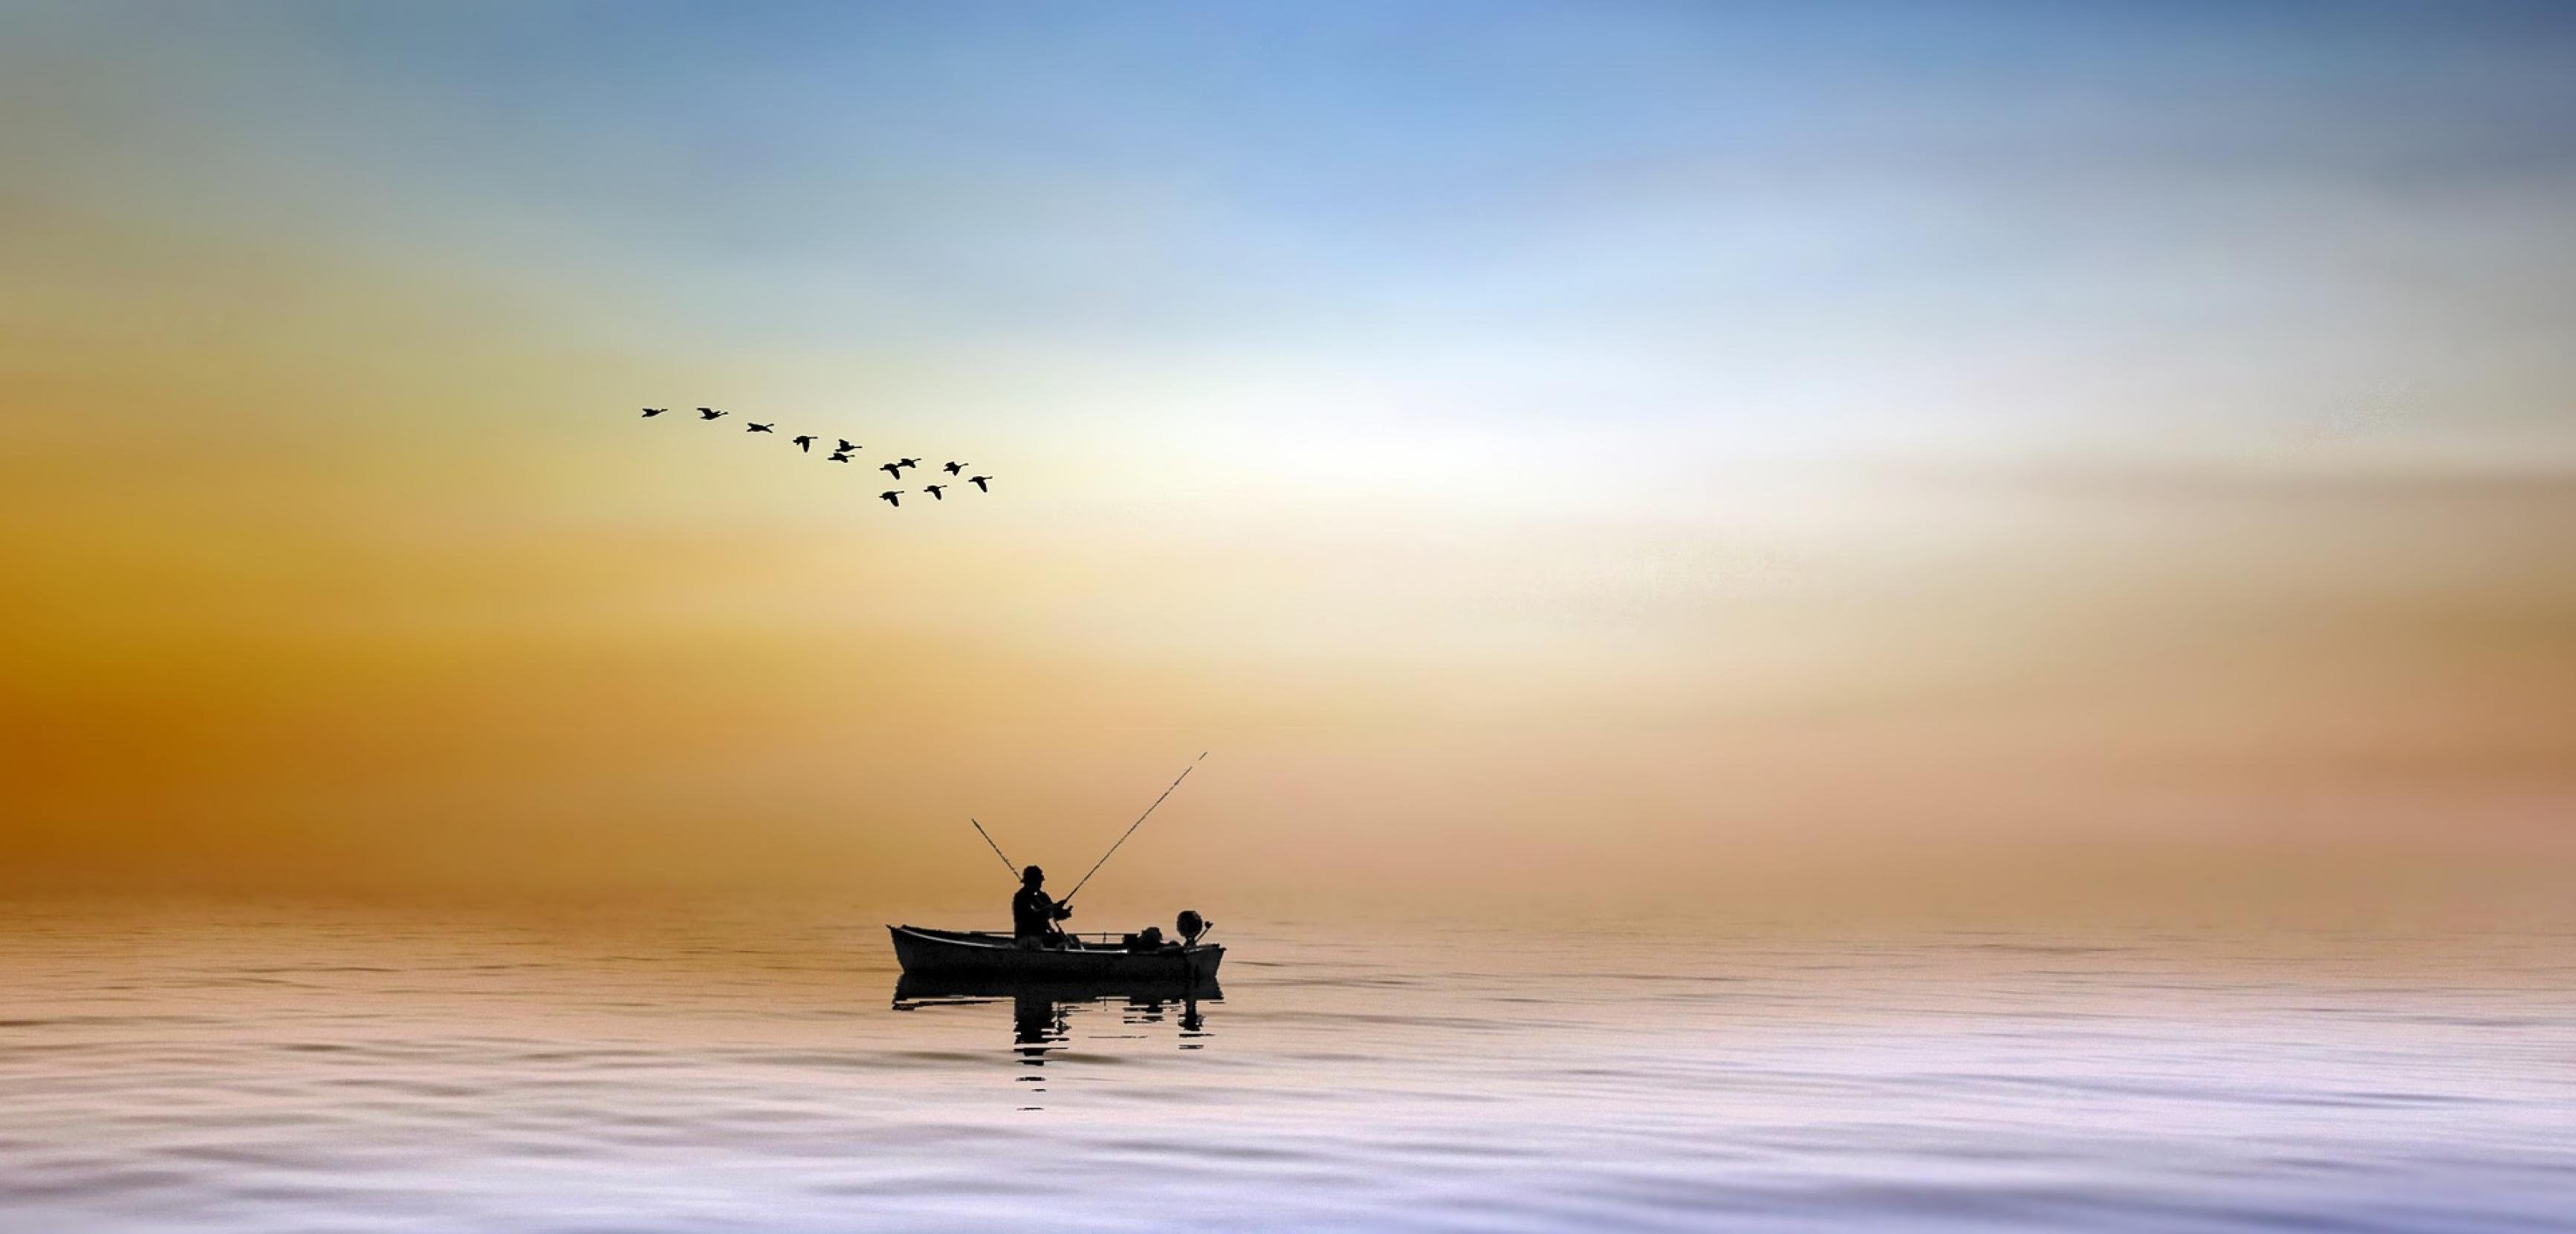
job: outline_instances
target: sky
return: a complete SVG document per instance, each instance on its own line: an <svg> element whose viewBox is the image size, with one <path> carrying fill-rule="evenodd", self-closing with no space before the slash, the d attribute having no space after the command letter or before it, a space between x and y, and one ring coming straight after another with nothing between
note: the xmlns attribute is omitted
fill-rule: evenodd
<svg viewBox="0 0 2576 1234"><path fill-rule="evenodd" d="M0 372L0 884L28 888L831 888L868 896L968 894L999 875L963 820L980 816L1017 858L1079 869L1200 750L1209 760L1121 861L1119 893L1283 904L1402 899L1688 906L1754 900L2219 907L2549 901L2576 859L2576 232L2576 17L2558 5L6 3L0 12ZM992 474L993 492L887 509L877 479L735 428L749 418ZM731 407L714 426L637 408Z"/></svg>

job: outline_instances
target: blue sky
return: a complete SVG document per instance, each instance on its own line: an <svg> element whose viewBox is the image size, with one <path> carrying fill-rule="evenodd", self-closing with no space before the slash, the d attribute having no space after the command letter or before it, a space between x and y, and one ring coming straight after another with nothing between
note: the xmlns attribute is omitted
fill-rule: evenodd
<svg viewBox="0 0 2576 1234"><path fill-rule="evenodd" d="M1140 363L1256 352L1413 383L1425 416L1676 421L1850 418L1846 436L2002 442L2169 418L2312 425L2357 407L2509 453L2559 435L2576 185L2576 19L2557 6L2181 5L333 5L38 6L21 23L95 53L62 88L74 124L32 136L38 163L64 165L37 194L143 213L180 209L208 233L285 231L588 288L604 326L626 305L650 310L638 342L775 346L1085 347Z"/></svg>

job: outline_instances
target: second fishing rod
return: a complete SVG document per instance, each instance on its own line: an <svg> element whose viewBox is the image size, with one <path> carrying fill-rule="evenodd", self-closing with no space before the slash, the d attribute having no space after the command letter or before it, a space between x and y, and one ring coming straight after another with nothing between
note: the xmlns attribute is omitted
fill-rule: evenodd
<svg viewBox="0 0 2576 1234"><path fill-rule="evenodd" d="M1060 906L1069 906L1085 885L1178 787L1206 756L1208 752L1204 751L1187 766L1129 826L1063 899L1057 902ZM1016 879L1022 874L1021 868L1010 861L980 822L970 817L970 822Z"/></svg>

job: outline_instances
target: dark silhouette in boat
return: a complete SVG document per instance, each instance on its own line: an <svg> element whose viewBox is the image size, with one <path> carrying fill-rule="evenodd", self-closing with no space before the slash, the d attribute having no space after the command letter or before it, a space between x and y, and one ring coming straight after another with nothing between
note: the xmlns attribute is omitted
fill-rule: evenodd
<svg viewBox="0 0 2576 1234"><path fill-rule="evenodd" d="M897 958L906 976L939 981L968 979L1062 983L1124 984L1137 981L1202 982L1214 979L1226 949L1219 943L1165 941L1158 929L1132 934L1061 935L1061 941L1027 946L1015 936L986 931L951 931L904 925L888 926Z"/></svg>
<svg viewBox="0 0 2576 1234"><path fill-rule="evenodd" d="M1043 891L1044 870L1036 865L1028 865L1022 872L1020 889L1013 897L1011 906L1015 944L1024 948L1062 945L1066 935L1055 923L1072 916L1071 906L1056 901Z"/></svg>
<svg viewBox="0 0 2576 1234"><path fill-rule="evenodd" d="M1212 925L1194 910L1183 910L1175 921L1179 941L1167 941L1158 927L1131 934L1079 936L1062 931L1056 924L1071 915L1071 903L1090 880L1206 757L1204 751L1136 818L1061 902L1044 892L1044 871L1034 864L1020 869L1021 887L1012 900L1013 933L941 930L909 925L888 925L897 960L907 978L954 980L963 978L1051 982L1213 981L1222 960L1225 946L1200 941ZM970 819L1007 870L1012 865L979 822Z"/></svg>

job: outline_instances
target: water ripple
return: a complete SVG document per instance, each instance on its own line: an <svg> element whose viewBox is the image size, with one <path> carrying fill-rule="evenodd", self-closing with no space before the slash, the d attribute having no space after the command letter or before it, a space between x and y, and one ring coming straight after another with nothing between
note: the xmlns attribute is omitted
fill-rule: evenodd
<svg viewBox="0 0 2576 1234"><path fill-rule="evenodd" d="M882 941L829 918L745 908L696 929L556 927L470 918L389 921L358 910L80 918L17 908L0 940L0 1229L153 1234L615 1230L626 1234L995 1228L1291 1230L2570 1230L2576 1193L2576 1008L2561 936L2476 939L2476 962L2393 966L2328 939L2297 955L2159 937L2090 942L1976 933L1862 940L1481 930L1452 923L1356 939L1319 926L1236 925L1222 994L1188 1003L1164 997L895 999Z"/></svg>

